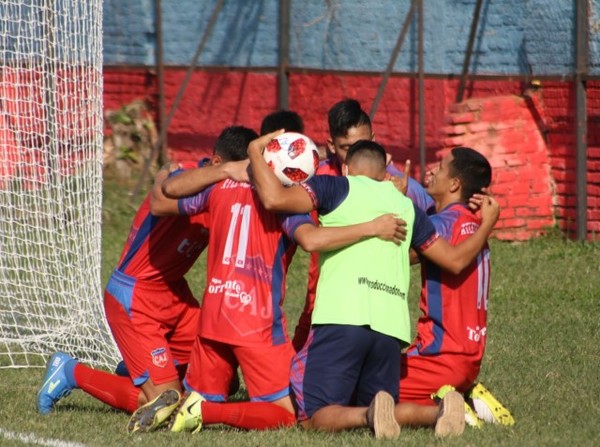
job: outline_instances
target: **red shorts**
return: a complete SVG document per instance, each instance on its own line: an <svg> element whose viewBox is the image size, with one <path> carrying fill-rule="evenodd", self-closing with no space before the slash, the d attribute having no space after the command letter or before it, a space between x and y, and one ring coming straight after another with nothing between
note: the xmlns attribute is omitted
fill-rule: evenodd
<svg viewBox="0 0 600 447"><path fill-rule="evenodd" d="M403 354L401 364L401 376L399 388L399 402L410 402L425 405L436 405L430 396L438 390L442 385L451 385L461 392L466 392L475 381L479 373L481 362L470 357L459 355L445 354L433 356L407 355Z"/></svg>
<svg viewBox="0 0 600 447"><path fill-rule="evenodd" d="M149 379L157 385L180 379L176 365L186 365L189 361L191 350L199 329L200 315L200 306L192 294L185 279L169 283L160 283L136 280L119 272L114 272L109 281L104 294L104 308L111 331L135 386L140 386Z"/></svg>
<svg viewBox="0 0 600 447"><path fill-rule="evenodd" d="M290 342L275 346L235 346L203 338L198 337L193 349L193 353L184 382L186 387L200 393L210 401L222 402L226 400L229 394L230 383L238 365L240 366L250 401L272 402L289 395L289 383L291 359L294 354L294 350Z"/></svg>

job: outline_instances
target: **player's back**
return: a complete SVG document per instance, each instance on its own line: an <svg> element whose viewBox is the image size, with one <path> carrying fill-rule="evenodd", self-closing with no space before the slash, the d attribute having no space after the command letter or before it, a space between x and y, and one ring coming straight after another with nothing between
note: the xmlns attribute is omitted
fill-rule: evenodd
<svg viewBox="0 0 600 447"><path fill-rule="evenodd" d="M419 350L422 354L455 353L466 354L481 359L484 353L487 327L487 311L490 275L490 260L488 245L476 256L476 260L459 274L455 275L445 271L431 262L424 261L422 267L423 290L421 294L420 307L423 314L419 319L417 326L417 339L421 346ZM479 219L463 204L452 204L431 218L439 234L455 246L476 232L480 224Z"/></svg>
<svg viewBox="0 0 600 447"><path fill-rule="evenodd" d="M287 331L282 307L285 291L285 279L296 245L286 233L284 226L289 220L264 209L253 187L249 184L226 180L213 186L207 199L207 208L211 230L207 262L207 283L204 295L201 332L204 337L236 345L280 344L287 341Z"/></svg>
<svg viewBox="0 0 600 447"><path fill-rule="evenodd" d="M189 270L208 243L208 233L203 215L189 216L153 216L150 211L150 195L148 195L139 208L133 220L129 235L122 251L116 270L134 278L149 281L173 281L180 280Z"/></svg>

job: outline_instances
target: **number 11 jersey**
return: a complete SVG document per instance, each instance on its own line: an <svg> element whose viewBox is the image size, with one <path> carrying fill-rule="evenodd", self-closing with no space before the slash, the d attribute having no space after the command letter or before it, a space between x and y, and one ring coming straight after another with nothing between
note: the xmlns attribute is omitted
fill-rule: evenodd
<svg viewBox="0 0 600 447"><path fill-rule="evenodd" d="M206 211L209 230L209 240L207 260L207 282L203 297L200 333L202 337L237 346L251 346L278 345L289 341L285 319L282 306L286 288L285 281L288 268L297 246L293 238L294 231L300 225L313 222L308 215L285 215L268 212L262 205L252 185L225 179L195 196L179 200L180 213L191 215Z"/></svg>

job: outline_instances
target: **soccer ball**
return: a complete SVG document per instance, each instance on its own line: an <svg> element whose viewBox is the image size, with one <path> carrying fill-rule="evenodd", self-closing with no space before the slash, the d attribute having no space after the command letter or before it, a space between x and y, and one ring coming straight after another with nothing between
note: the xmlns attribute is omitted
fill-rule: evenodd
<svg viewBox="0 0 600 447"><path fill-rule="evenodd" d="M263 154L266 161L269 166L281 182L285 185L289 185L306 181L314 175L319 164L319 154L316 146L311 139L300 133L286 132L273 139L267 146Z"/></svg>

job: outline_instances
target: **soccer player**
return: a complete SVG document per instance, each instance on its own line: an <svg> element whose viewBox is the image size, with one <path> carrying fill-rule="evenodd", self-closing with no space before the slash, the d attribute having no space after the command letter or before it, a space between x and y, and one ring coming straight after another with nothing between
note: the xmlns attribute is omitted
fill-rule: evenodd
<svg viewBox="0 0 600 447"><path fill-rule="evenodd" d="M276 131L280 129L284 129L288 132L295 132L303 134L304 132L304 125L303 120L297 112L290 110L284 110L286 109L273 112L265 116L261 123L260 134L263 135Z"/></svg>
<svg viewBox="0 0 600 447"><path fill-rule="evenodd" d="M225 163L221 166L191 170L164 182L163 187L167 196L183 196L202 191L179 201L179 211L186 214L206 213L210 230L207 264L207 284L203 298L200 331L194 345L189 367L184 382L189 392L172 422L171 431L199 431L203 424L222 423L245 429L265 429L293 425L296 421L289 393L289 368L294 351L288 336L282 306L285 293L285 277L297 242L306 250L335 249L366 237L377 236L399 243L402 223L390 214L378 216L371 221L341 228L317 228L308 215L278 215L266 211L260 202L252 185L235 179L244 179L246 165ZM156 402L140 409L131 417L129 431L150 431L161 425L173 412L172 401L179 400L178 392L171 390L158 397ZM230 382L239 364L251 402L225 403ZM241 174L235 174L230 166L242 167ZM248 146L240 145L237 149L245 155Z"/></svg>
<svg viewBox="0 0 600 447"><path fill-rule="evenodd" d="M476 406L483 404L488 407L491 420L504 425L511 425L515 423L509 411L502 405L480 384L475 383L479 373L487 338L487 316L490 276L490 254L487 244L471 264L459 274L450 273L421 257L422 287L419 306L422 313L417 324L417 335L403 358L400 385L400 403L396 408L396 417L402 425L434 425L437 415L436 401L432 400L432 395L439 399L447 392L455 389L466 394L467 399L477 399ZM484 156L471 148L458 147L451 150L440 162L438 168L431 172L428 179L427 191L434 199L436 213L430 217L439 234L451 244L456 245L472 235L480 225L480 221L467 205L471 196L488 187L491 181L492 171L490 164ZM477 424L477 416L469 411L470 424Z"/></svg>
<svg viewBox="0 0 600 447"><path fill-rule="evenodd" d="M137 211L119 261L107 284L104 294L105 313L114 338L123 358L128 374L124 376L115 375L86 366L65 353L55 353L48 362L47 370L37 397L38 412L48 414L58 401L77 388L113 407L131 413L141 405L153 400L162 392L168 389L181 390L180 380L185 372L200 317L200 306L192 294L184 277L208 243L208 233L203 216L178 216L160 217L150 212L150 198L176 203L162 194L161 183L169 174L166 166L157 173L153 187Z"/></svg>
<svg viewBox="0 0 600 447"><path fill-rule="evenodd" d="M360 103L354 99L345 99L333 105L328 112L329 137L327 141L328 155L326 159L321 162L317 171L317 175L330 175L341 176L343 166L349 147L359 140L371 140L375 137L369 116L361 107ZM294 346L297 351L301 349L308 335L319 273L319 252L313 252L311 256L305 306L295 330L293 342ZM420 184L410 177L406 176L403 180L405 189L405 194L422 209L426 210L433 207L433 201ZM386 170L388 177L401 178L406 175L397 169L393 163L387 163ZM313 213L314 221L318 222L317 215ZM278 128L272 128L272 131L279 130L282 126ZM390 158L386 153L386 161Z"/></svg>
<svg viewBox="0 0 600 447"><path fill-rule="evenodd" d="M321 267L311 331L307 342L294 360L291 380L298 410L298 418L306 428L336 431L370 424L377 438L396 438L399 434L399 427L394 418L394 402L398 396L398 380L400 376L400 347L410 342L410 324L406 298L409 280L409 260L407 243L398 247L373 239L333 252L321 255ZM303 184L286 188L281 185L262 157L262 151L274 133L252 142L248 148L255 184L261 200L267 209L282 212L306 212L316 209L323 226L357 223L383 211L400 214L408 224L407 240L425 256L457 274L469 264L484 245L498 217L497 203L491 198L485 201L482 210L485 216L481 228L459 246L453 247L440 238L427 216L389 182L385 182L386 151L374 141L360 140L349 148L345 162L347 177L315 176ZM452 398L452 410L462 416L464 402L460 393L448 393ZM358 407L349 407L354 398Z"/></svg>

